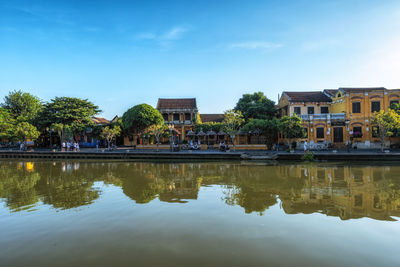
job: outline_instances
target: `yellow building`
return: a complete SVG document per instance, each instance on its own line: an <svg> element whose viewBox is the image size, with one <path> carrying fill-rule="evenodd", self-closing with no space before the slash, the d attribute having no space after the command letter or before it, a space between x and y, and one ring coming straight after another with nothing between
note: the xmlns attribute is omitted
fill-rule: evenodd
<svg viewBox="0 0 400 267"><path fill-rule="evenodd" d="M172 99L158 98L157 109L159 110L163 117L166 125L170 125L173 127L174 135L181 141L185 140L186 135L188 131L193 131L195 122L198 112L196 98L182 98Z"/></svg>
<svg viewBox="0 0 400 267"><path fill-rule="evenodd" d="M306 138L298 140L298 146L305 141L309 144L310 148L319 145L326 147L333 143L332 125L344 125L345 113L341 112L333 113L331 109L332 98L324 92L319 91L309 92L286 92L285 90L280 98L278 104L279 116L292 116L295 114L301 118L303 122L303 126L306 133ZM280 143L285 141L280 135Z"/></svg>
<svg viewBox="0 0 400 267"><path fill-rule="evenodd" d="M325 90L324 92L331 95L332 102L331 105L331 110L333 113L337 113L341 112L346 114L345 127L341 126L342 130L334 130L334 137L342 134L338 131L343 131L343 139L345 143L350 141L353 146L357 146L357 148L381 148L381 143L378 134L379 130L377 126L372 123L374 116L374 112L379 112L381 109L387 111L392 103L399 103L400 97L400 89L392 89L390 90L383 87L377 87L375 88L340 88L337 90ZM390 141L388 137L386 144L388 147Z"/></svg>
<svg viewBox="0 0 400 267"><path fill-rule="evenodd" d="M279 100L278 107L281 116L292 116L296 114L302 118L304 128L307 134L307 138L298 140L299 145L307 140L311 148L325 148L329 147L338 148L344 148L346 144L350 144L355 148L381 148L381 143L378 134L379 130L377 126L372 124L374 113L384 109L386 112L392 103L399 103L400 99L400 89L387 89L383 87L378 87L374 88L346 88L332 89L314 92L283 92ZM386 142L387 147L390 142L389 137ZM279 141L284 142L282 136Z"/></svg>

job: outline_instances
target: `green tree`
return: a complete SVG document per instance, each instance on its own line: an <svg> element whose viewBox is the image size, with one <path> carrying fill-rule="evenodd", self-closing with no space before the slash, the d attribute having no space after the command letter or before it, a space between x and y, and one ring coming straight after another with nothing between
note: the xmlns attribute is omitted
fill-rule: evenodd
<svg viewBox="0 0 400 267"><path fill-rule="evenodd" d="M9 111L13 118L19 121L25 121L30 123L34 123L36 119L38 114L42 110L43 106L40 99L28 93L20 91L21 90L11 92L4 98L4 102L1 106Z"/></svg>
<svg viewBox="0 0 400 267"><path fill-rule="evenodd" d="M272 118L264 120L260 119L250 119L248 123L247 123L243 126L242 131L249 133L256 132L266 137L266 144L269 149L273 146L277 139L277 134L279 130L279 120L276 118Z"/></svg>
<svg viewBox="0 0 400 267"><path fill-rule="evenodd" d="M223 123L225 126L225 130L227 134L231 137L234 149L235 149L235 138L238 133L241 126L244 122L244 119L242 114L241 111L232 110L228 110L224 112L224 118Z"/></svg>
<svg viewBox="0 0 400 267"><path fill-rule="evenodd" d="M121 128L118 126L111 127L107 126L103 128L101 133L101 137L105 139L106 140L108 145L108 149L110 149L110 146L113 139L121 133Z"/></svg>
<svg viewBox="0 0 400 267"><path fill-rule="evenodd" d="M252 94L245 94L241 97L236 105L235 110L241 111L245 120L247 121L250 119L269 119L275 116L276 110L274 101L269 99L261 92L256 92Z"/></svg>
<svg viewBox="0 0 400 267"><path fill-rule="evenodd" d="M385 137L390 137L400 130L400 116L395 110L391 109L390 108L387 112L383 110L379 111L380 112L375 112L373 120L372 119L373 124L377 125L378 127L378 132L374 134L378 134L380 138L382 146L381 145L381 149L382 153L385 145Z"/></svg>
<svg viewBox="0 0 400 267"><path fill-rule="evenodd" d="M218 133L219 131L223 130L225 125L223 123L217 122L204 122L206 123L195 124L195 131L198 132L201 130L202 130L205 132L207 132L212 130Z"/></svg>
<svg viewBox="0 0 400 267"><path fill-rule="evenodd" d="M128 132L137 134L142 132L152 125L161 125L164 123L164 119L158 110L147 104L139 104L129 109L123 114L122 119L122 124L124 129Z"/></svg>
<svg viewBox="0 0 400 267"><path fill-rule="evenodd" d="M81 133L89 127L93 126L92 117L102 111L95 105L86 99L66 97L57 97L46 104L40 115L40 123L42 127L54 127L61 130L60 138L64 138L68 132L69 133L73 134Z"/></svg>
<svg viewBox="0 0 400 267"><path fill-rule="evenodd" d="M13 138L13 135L15 131L15 122L10 113L5 108L1 108L0 106L0 140L6 140L8 141Z"/></svg>
<svg viewBox="0 0 400 267"><path fill-rule="evenodd" d="M20 123L16 124L14 131L14 139L15 139L19 141L25 141L28 139L32 140L36 140L39 137L40 133L35 126L27 122L18 122Z"/></svg>
<svg viewBox="0 0 400 267"><path fill-rule="evenodd" d="M161 137L163 136L168 128L166 125L162 124L153 124L155 125L151 125L148 129L148 132L155 137L156 141L157 149L158 152L158 145L159 147Z"/></svg>
<svg viewBox="0 0 400 267"><path fill-rule="evenodd" d="M305 136L305 132L303 127L301 118L299 117L295 114L294 116L285 116L280 119L279 124L279 129L280 131L288 141L288 144L290 148L291 146L291 142L293 139L302 138Z"/></svg>

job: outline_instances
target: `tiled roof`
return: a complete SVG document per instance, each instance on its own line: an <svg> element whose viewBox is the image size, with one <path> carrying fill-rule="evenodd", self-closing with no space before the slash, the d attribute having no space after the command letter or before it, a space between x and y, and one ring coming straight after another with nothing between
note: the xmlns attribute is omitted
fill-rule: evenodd
<svg viewBox="0 0 400 267"><path fill-rule="evenodd" d="M350 88L342 87L338 89L346 92L361 92L377 90L388 90L384 87L371 87L361 88L363 87L357 88Z"/></svg>
<svg viewBox="0 0 400 267"><path fill-rule="evenodd" d="M338 90L339 89L325 89L323 92L327 95L331 97L333 97L337 94Z"/></svg>
<svg viewBox="0 0 400 267"><path fill-rule="evenodd" d="M224 114L200 114L201 121L204 123L205 122L222 122L224 118Z"/></svg>
<svg viewBox="0 0 400 267"><path fill-rule="evenodd" d="M287 95L289 101L294 102L331 102L331 99L321 91L317 91L297 92L286 92L286 91L282 93Z"/></svg>
<svg viewBox="0 0 400 267"><path fill-rule="evenodd" d="M196 98L183 98L171 99L159 98L158 101L157 105L157 109L197 109L197 107Z"/></svg>
<svg viewBox="0 0 400 267"><path fill-rule="evenodd" d="M109 124L110 122L110 121L104 118L98 117L93 117L92 119L93 123L97 124L98 125Z"/></svg>

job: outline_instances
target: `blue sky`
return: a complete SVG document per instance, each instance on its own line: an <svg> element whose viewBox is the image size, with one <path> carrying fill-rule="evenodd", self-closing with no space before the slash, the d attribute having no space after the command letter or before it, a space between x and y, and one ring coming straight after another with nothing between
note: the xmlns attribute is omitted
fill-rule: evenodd
<svg viewBox="0 0 400 267"><path fill-rule="evenodd" d="M243 93L261 91L275 101L282 90L317 90L349 86L384 86L388 88L400 88L400 1L351 1L257 1L208 1L204 0L192 1L36 1L0 0L0 97L4 97L10 90L19 89L35 94L45 101L55 96L71 96L91 99L104 111L102 117L111 118L115 115L122 115L124 111L135 104L146 103L155 106L159 97L197 97L200 113L220 113L233 107Z"/></svg>

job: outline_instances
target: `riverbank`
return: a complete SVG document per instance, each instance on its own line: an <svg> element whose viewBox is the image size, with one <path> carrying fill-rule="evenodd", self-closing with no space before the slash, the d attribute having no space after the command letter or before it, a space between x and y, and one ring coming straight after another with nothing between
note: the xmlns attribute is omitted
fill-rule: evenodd
<svg viewBox="0 0 400 267"><path fill-rule="evenodd" d="M268 160L289 161L301 161L304 154L302 151L296 151L292 153L286 152L262 151L238 151L224 152L204 150L202 151L185 151L175 152L140 150L117 150L113 151L99 150L85 150L78 152L55 152L48 150L30 151L4 150L0 152L0 158L7 159L17 158L26 159L84 159L119 160L212 160L255 160L264 161ZM400 151L385 152L375 151L314 151L314 160L326 161L400 161Z"/></svg>

